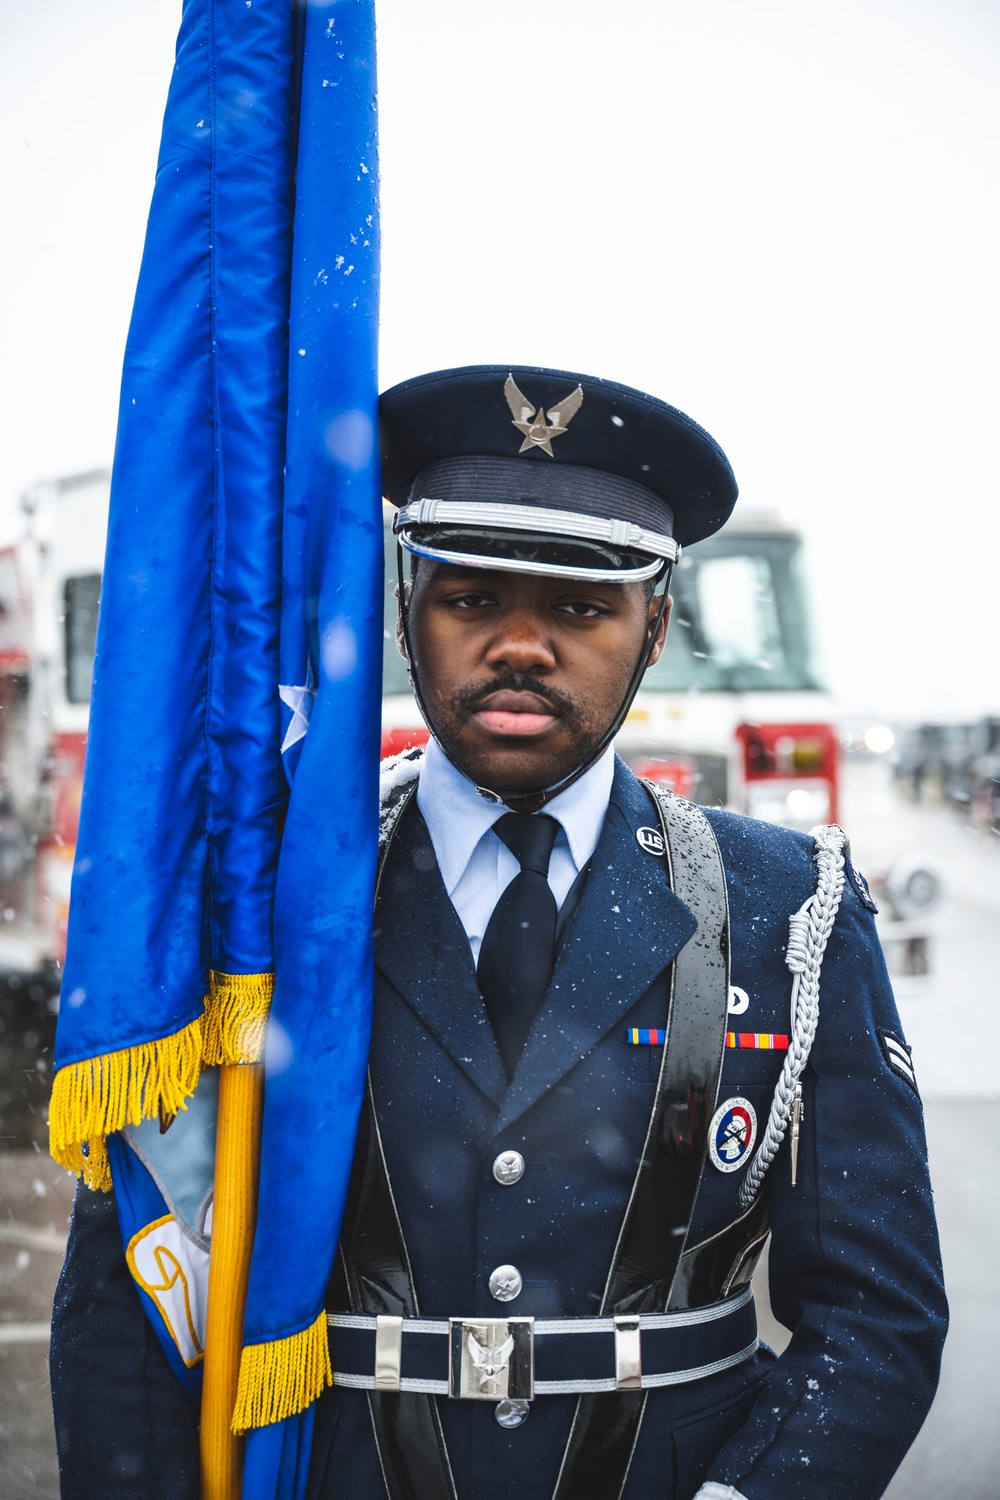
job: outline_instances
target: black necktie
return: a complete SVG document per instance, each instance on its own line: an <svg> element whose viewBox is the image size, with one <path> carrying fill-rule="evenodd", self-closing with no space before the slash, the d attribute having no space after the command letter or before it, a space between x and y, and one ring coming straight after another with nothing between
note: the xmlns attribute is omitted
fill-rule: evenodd
<svg viewBox="0 0 1000 1500"><path fill-rule="evenodd" d="M492 827L520 863L520 872L500 896L484 935L476 974L508 1077L512 1077L534 1019L552 977L557 909L547 876L552 849L560 824L550 816L511 813L504 814Z"/></svg>

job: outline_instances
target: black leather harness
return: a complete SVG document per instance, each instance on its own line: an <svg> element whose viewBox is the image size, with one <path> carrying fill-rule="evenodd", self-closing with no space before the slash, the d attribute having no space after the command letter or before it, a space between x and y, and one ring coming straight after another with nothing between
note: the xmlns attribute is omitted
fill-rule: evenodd
<svg viewBox="0 0 1000 1500"><path fill-rule="evenodd" d="M689 1248L686 1242L708 1149L708 1127L716 1105L724 1052L729 990L729 925L724 871L715 837L703 813L691 803L649 786L666 843L672 888L698 919L698 930L673 961L666 1043L646 1140L605 1287L602 1315L659 1313L714 1303L748 1280L767 1231L766 1206L758 1203L742 1219L705 1244ZM390 1183L369 1084L359 1139L359 1159L364 1162L345 1221L352 1226L340 1260L352 1313L419 1318L421 1311ZM435 1399L427 1394L401 1391L388 1395L370 1390L369 1401L387 1491L392 1500L458 1500ZM586 1500L596 1493L613 1500L624 1487L648 1393L628 1390L580 1396L553 1500ZM389 799L382 812L380 870L416 782L412 781Z"/></svg>

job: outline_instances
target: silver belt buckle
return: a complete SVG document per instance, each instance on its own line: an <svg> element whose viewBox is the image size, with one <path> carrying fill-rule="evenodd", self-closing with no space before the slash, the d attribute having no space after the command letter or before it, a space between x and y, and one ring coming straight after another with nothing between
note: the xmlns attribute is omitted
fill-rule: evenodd
<svg viewBox="0 0 1000 1500"><path fill-rule="evenodd" d="M449 1395L455 1398L498 1402L502 1400L533 1400L533 1317L514 1317L505 1319L449 1319Z"/></svg>

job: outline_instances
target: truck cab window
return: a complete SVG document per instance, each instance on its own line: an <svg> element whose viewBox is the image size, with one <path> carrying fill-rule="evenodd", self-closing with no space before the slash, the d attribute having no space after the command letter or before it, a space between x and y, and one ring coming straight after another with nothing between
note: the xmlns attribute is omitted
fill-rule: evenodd
<svg viewBox="0 0 1000 1500"><path fill-rule="evenodd" d="M89 702L92 684L101 578L99 573L67 577L65 582L64 595L66 682L66 696L69 703L84 704Z"/></svg>
<svg viewBox="0 0 1000 1500"><path fill-rule="evenodd" d="M822 689L815 665L803 584L799 575L800 545L796 537L777 535L722 535L705 540L682 558L673 575L671 590L676 600L666 647L659 663L647 670L642 689L655 692L720 691L817 691Z"/></svg>

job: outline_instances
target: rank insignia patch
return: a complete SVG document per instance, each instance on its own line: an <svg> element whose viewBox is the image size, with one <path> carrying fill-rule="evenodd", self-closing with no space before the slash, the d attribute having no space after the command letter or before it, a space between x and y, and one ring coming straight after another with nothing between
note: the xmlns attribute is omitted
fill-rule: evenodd
<svg viewBox="0 0 1000 1500"><path fill-rule="evenodd" d="M785 1034L730 1032L726 1034L726 1049L774 1050L787 1051L789 1047L789 1036Z"/></svg>
<svg viewBox="0 0 1000 1500"><path fill-rule="evenodd" d="M920 1098L910 1050L902 1040L879 1028L878 1035L884 1057L889 1069L903 1079Z"/></svg>
<svg viewBox="0 0 1000 1500"><path fill-rule="evenodd" d="M713 1166L725 1173L731 1173L745 1165L756 1142L757 1130L757 1118L752 1104L745 1098L737 1096L727 1100L720 1105L712 1119L709 1129L709 1151Z"/></svg>

